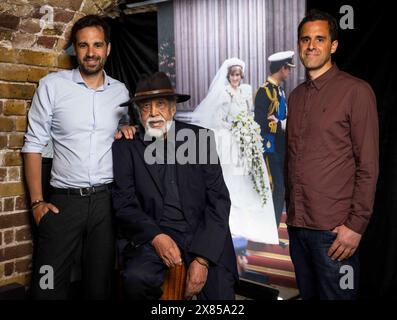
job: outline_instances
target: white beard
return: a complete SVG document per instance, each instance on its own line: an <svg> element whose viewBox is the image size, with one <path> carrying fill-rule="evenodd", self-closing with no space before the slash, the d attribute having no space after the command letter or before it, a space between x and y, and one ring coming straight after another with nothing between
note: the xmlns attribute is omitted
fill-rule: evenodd
<svg viewBox="0 0 397 320"><path fill-rule="evenodd" d="M149 123L151 121L155 120L159 120L159 118L150 118L146 121L145 126L145 134L151 137L158 138L162 138L168 132L172 125L173 120L169 121L165 121L166 120L165 119L161 117L161 121L162 120L166 122L165 123L161 128L152 128Z"/></svg>

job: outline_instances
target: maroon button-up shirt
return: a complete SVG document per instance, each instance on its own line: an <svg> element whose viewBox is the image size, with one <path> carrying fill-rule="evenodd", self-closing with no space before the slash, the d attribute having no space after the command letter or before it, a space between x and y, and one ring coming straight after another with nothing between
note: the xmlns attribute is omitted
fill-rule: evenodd
<svg viewBox="0 0 397 320"><path fill-rule="evenodd" d="M366 82L339 70L335 64L331 69L313 81L309 80L298 86L289 96L289 110L287 126L286 183L287 225L319 230L330 230L342 224L355 231L362 234L367 226L372 210L378 173L378 120L376 106L376 99L372 90Z"/></svg>

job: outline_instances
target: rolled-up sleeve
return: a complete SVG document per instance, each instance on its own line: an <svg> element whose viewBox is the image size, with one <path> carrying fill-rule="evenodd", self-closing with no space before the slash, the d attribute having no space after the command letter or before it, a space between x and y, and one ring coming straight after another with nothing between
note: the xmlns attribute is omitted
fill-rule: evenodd
<svg viewBox="0 0 397 320"><path fill-rule="evenodd" d="M41 153L50 139L50 131L53 112L54 96L48 82L45 78L41 80L33 98L31 107L28 114L28 129L25 135L25 141L21 152L26 153Z"/></svg>

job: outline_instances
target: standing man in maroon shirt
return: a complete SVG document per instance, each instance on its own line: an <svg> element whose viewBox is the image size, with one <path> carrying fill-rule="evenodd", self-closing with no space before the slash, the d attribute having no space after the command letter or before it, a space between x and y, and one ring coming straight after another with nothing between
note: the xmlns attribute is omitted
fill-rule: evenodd
<svg viewBox="0 0 397 320"><path fill-rule="evenodd" d="M296 88L289 96L289 112L287 125L286 184L287 219L290 241L290 253L295 269L298 286L303 299L355 299L357 294L359 270L357 249L370 217L372 210L378 172L378 122L376 106L376 99L372 90L366 82L339 70L331 60L331 56L338 48L337 33L338 29L336 19L326 13L316 10L310 12L301 22L298 28L298 41L300 58L307 71L307 80Z"/></svg>

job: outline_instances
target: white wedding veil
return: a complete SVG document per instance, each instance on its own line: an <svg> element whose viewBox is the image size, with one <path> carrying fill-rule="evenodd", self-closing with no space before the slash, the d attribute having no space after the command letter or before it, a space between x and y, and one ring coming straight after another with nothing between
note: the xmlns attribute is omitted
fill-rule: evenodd
<svg viewBox="0 0 397 320"><path fill-rule="evenodd" d="M222 102L221 96L224 92L225 88L229 83L227 77L228 69L232 66L241 66L243 73L245 68L245 63L241 60L235 57L225 60L212 81L208 91L207 95L196 108L191 115L191 122L204 127L209 128L214 128L218 126L216 122L217 117L214 116L219 107Z"/></svg>

